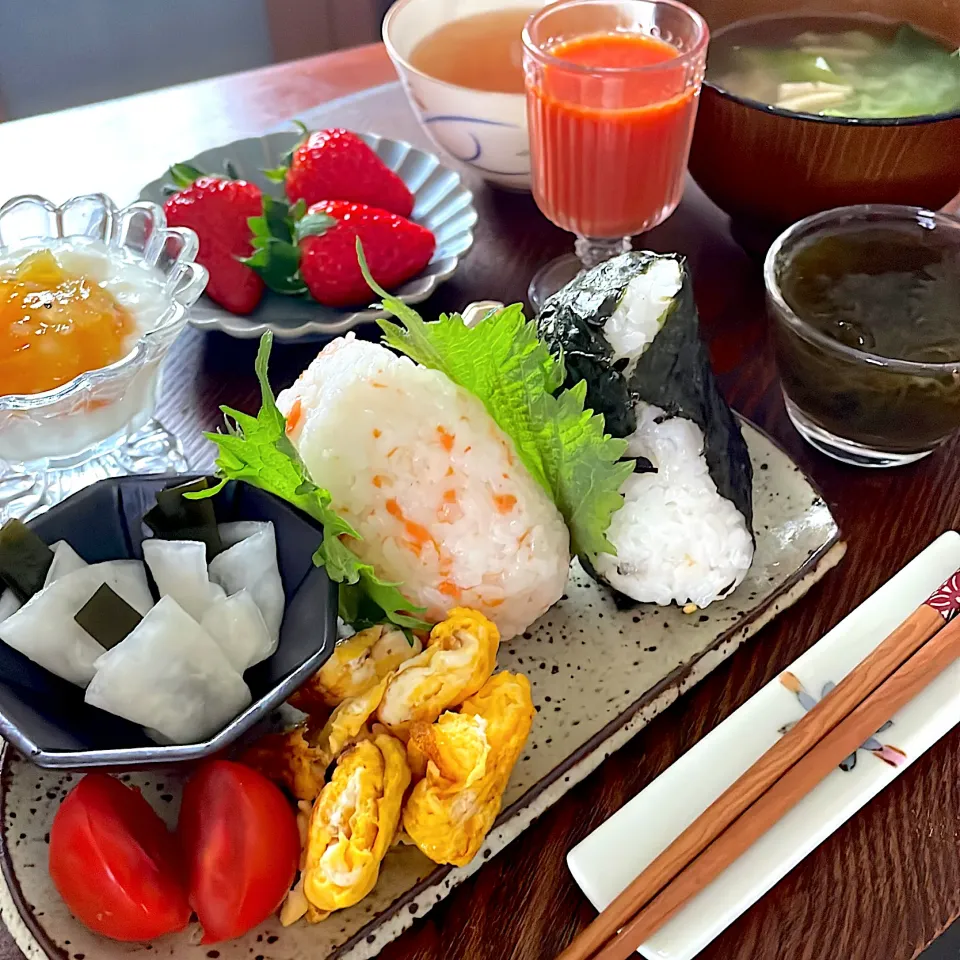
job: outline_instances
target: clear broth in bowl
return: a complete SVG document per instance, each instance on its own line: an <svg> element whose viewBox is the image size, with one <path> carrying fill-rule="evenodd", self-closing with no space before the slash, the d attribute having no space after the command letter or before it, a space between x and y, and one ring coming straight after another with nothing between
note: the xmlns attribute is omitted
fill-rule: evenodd
<svg viewBox="0 0 960 960"><path fill-rule="evenodd" d="M841 15L809 15L800 14L741 20L717 31L712 38L707 67L707 80L732 94L791 111L825 116L867 119L890 119L944 113L960 109L960 51L907 23L899 23L863 14Z"/></svg>
<svg viewBox="0 0 960 960"><path fill-rule="evenodd" d="M521 37L524 24L535 10L523 8L506 8L477 14L445 23L418 43L409 57L410 65L418 71L443 82L480 91L519 94L524 93Z"/></svg>

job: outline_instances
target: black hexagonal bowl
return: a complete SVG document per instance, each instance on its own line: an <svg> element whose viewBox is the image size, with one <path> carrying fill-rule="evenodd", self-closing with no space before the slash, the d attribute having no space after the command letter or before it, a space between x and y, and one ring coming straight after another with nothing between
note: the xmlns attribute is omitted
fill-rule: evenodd
<svg viewBox="0 0 960 960"><path fill-rule="evenodd" d="M218 521L249 520L274 522L279 566L287 602L277 651L244 674L253 696L252 704L216 735L201 743L185 745L157 745L147 738L139 726L84 703L84 690L46 671L0 641L0 734L27 758L41 767L68 769L113 768L135 769L149 765L194 761L223 750L266 717L330 657L337 637L337 591L323 570L313 566L312 555L323 540L320 526L285 502L247 484L231 482L213 499ZM148 531L140 519L155 503L156 494L164 488L188 481L191 477L135 476L100 481L68 498L28 524L48 543L66 539L88 563L127 558L143 559L141 544Z"/></svg>

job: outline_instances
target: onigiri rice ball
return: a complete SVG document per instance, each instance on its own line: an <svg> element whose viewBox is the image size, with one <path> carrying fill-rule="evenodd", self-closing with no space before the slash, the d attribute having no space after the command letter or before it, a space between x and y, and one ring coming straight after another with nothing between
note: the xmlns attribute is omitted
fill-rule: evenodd
<svg viewBox="0 0 960 960"><path fill-rule="evenodd" d="M378 345L347 335L328 344L294 385L280 394L277 403L287 419L287 429L315 483L331 491L333 508L357 530L363 540L350 544L361 558L374 566L382 580L401 582L404 595L426 609L426 619L439 622L453 606L477 608L494 622L505 639L521 633L563 595L570 561L568 529L555 505L518 459L512 442L489 415L480 400L438 371L427 369Z"/></svg>
<svg viewBox="0 0 960 960"><path fill-rule="evenodd" d="M674 602L682 606L691 602L702 608L730 594L742 581L750 567L754 552L753 540L744 518L731 501L720 496L703 456L704 436L698 425L683 417L667 417L661 408L641 402L636 407L637 430L628 438L627 456L647 459L656 470L632 473L623 484L624 506L614 514L607 535L616 548L616 555L600 554L595 569L613 588L638 601L666 605Z"/></svg>

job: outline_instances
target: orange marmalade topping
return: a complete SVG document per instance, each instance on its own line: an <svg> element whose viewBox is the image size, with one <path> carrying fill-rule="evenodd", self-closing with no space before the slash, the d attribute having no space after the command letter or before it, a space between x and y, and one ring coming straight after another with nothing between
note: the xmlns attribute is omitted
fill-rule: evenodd
<svg viewBox="0 0 960 960"><path fill-rule="evenodd" d="M82 373L104 367L121 359L128 351L127 342L136 325L132 313L115 300L112 294L87 277L65 271L50 251L42 250L28 256L14 269L0 273L0 394L30 394L52 389L71 380Z"/></svg>

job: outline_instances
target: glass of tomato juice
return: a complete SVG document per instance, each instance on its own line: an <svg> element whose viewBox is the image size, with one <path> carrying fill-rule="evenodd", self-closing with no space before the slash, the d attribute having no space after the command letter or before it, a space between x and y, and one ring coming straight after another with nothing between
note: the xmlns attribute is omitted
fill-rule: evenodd
<svg viewBox="0 0 960 960"><path fill-rule="evenodd" d="M548 220L576 235L575 254L557 259L540 270L531 282L529 296L535 307L580 272L630 248L630 237L648 230L665 220L680 203L709 38L708 26L700 15L676 0L560 0L531 15L523 30L523 54L531 159L533 196Z"/></svg>

